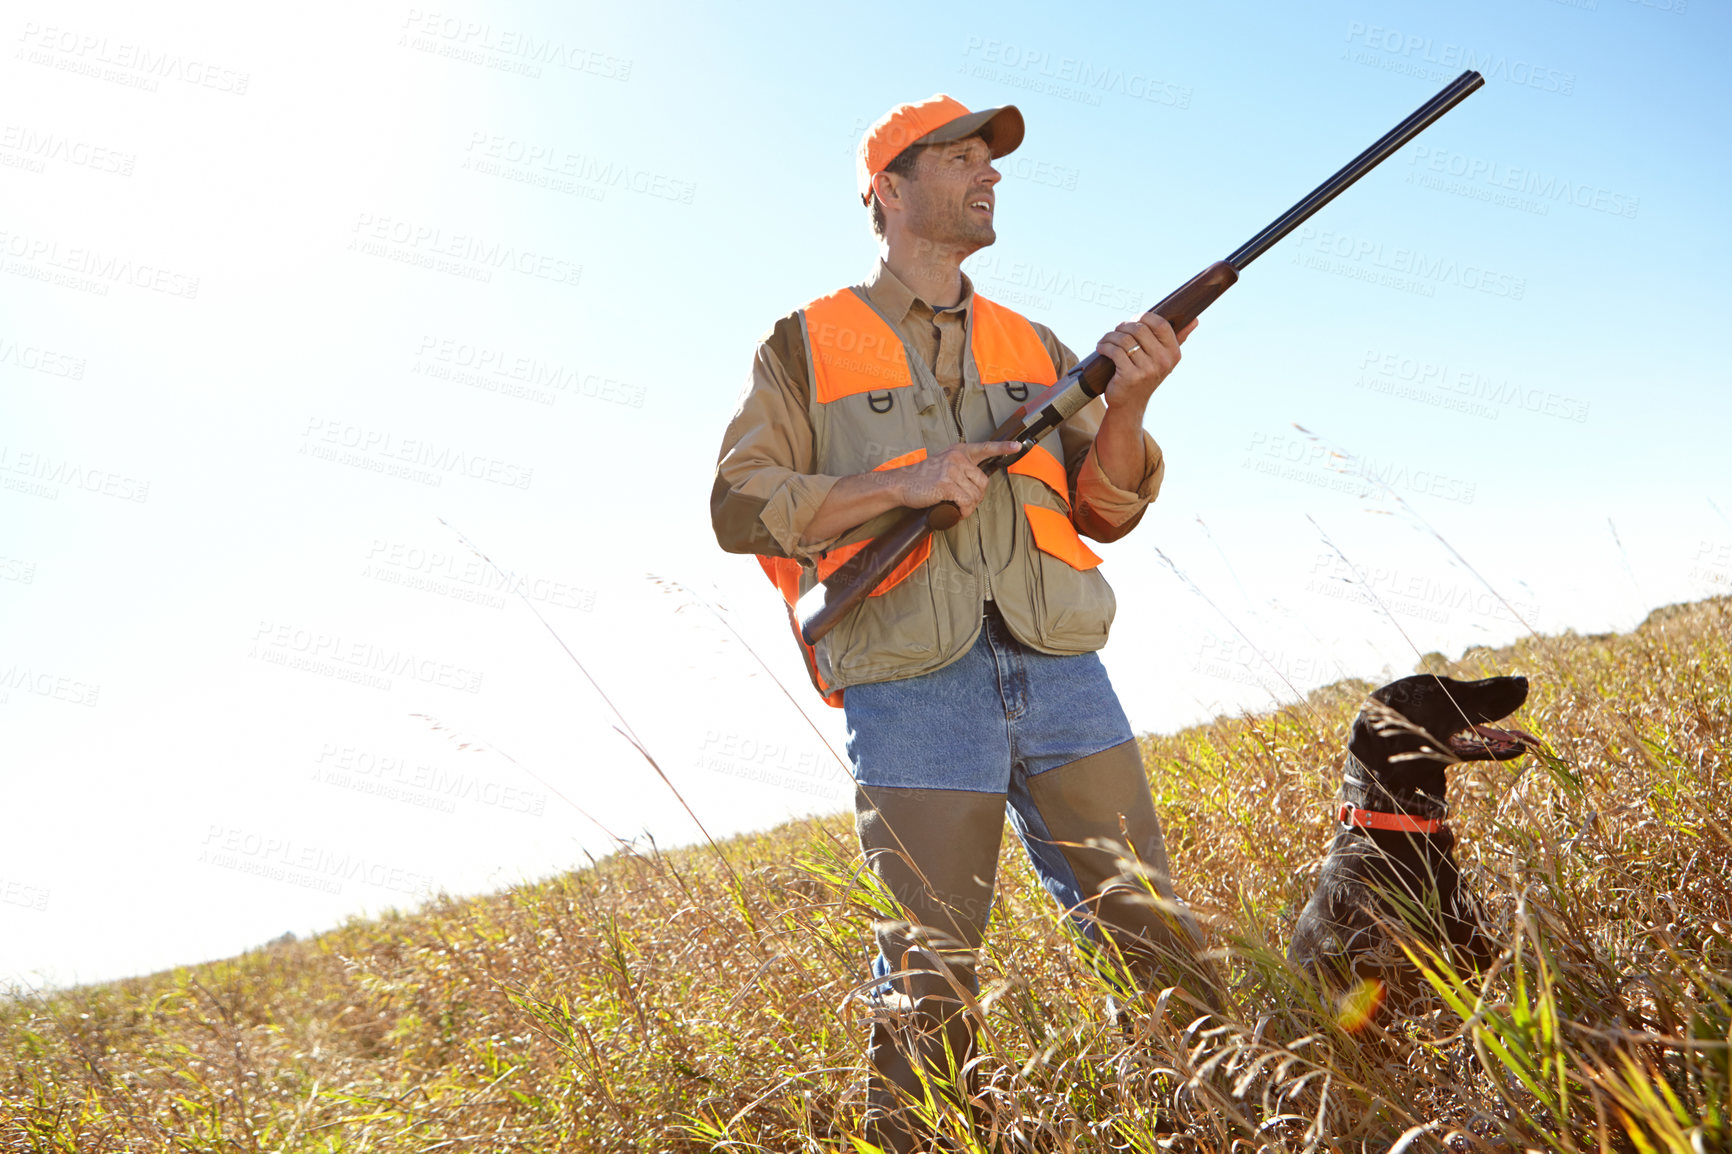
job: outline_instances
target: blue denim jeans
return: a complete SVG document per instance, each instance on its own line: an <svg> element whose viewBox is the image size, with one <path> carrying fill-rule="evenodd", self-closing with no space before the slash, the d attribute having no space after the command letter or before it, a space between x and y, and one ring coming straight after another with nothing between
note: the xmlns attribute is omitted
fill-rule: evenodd
<svg viewBox="0 0 1732 1154"><path fill-rule="evenodd" d="M964 657L941 669L920 677L848 687L844 696L848 754L860 786L997 792L1005 796L1009 818L1044 887L1066 910L1076 910L1084 897L1070 864L1055 844L1029 793L1028 779L1131 740L1129 724L1098 655L1054 656L1038 652L1017 641L997 613L989 609L975 644ZM1099 940L1093 921L1073 915L1074 925L1091 940ZM878 952L872 960L873 973L880 978L891 972L888 961Z"/></svg>

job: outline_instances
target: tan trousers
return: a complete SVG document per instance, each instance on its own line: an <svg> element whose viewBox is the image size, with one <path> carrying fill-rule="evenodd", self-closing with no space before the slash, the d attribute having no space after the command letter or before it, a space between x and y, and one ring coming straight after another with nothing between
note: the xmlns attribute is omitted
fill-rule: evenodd
<svg viewBox="0 0 1732 1154"><path fill-rule="evenodd" d="M931 1092L972 1118L974 1027L967 1006L979 991L975 964L990 909L1006 811L1006 794L954 790L872 787L856 791L856 827L866 859L905 911L906 920L876 922L877 944L892 967L893 996L881 1000L874 1017L869 1052L871 1071L866 1126L868 1139L899 1154L930 1147L932 1135L909 1108ZM1027 779L1029 791L1048 835L1074 873L1087 915L1124 956L1137 982L1146 988L1178 983L1209 1005L1219 1005L1218 978L1199 953L1201 938L1193 918L1175 902L1162 835L1136 744L1131 741ZM1163 912L1149 897L1149 885L1171 905Z"/></svg>

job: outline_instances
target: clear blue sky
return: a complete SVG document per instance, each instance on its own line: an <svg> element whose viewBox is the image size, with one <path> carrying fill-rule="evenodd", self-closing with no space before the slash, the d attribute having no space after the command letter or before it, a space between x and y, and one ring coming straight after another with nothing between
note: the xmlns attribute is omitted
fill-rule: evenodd
<svg viewBox="0 0 1732 1154"><path fill-rule="evenodd" d="M622 837L688 842L697 831L556 641L438 519L487 550L600 682L713 834L847 806L836 716L809 696L774 596L751 560L719 554L706 521L711 465L759 335L787 310L867 273L875 249L853 189L852 150L863 128L894 103L945 90L972 107L1018 103L1029 127L999 193L999 243L970 263L980 290L1048 323L1078 350L1241 242L1469 65L1488 85L1255 265L1205 319L1149 414L1170 463L1166 491L1135 534L1103 551L1122 607L1105 658L1135 725L1156 730L1274 701L1340 676L1405 672L1420 652L1510 641L1525 630L1629 628L1656 605L1732 589L1725 311L1729 18L1701 0L1537 0L1447 5L1375 3L928 7L914 14L841 6L315 4L261 19L219 5L70 3L8 9L0 145L0 761L13 831L0 848L0 973L30 983L99 979L217 956L444 891L474 893L570 867Z"/></svg>

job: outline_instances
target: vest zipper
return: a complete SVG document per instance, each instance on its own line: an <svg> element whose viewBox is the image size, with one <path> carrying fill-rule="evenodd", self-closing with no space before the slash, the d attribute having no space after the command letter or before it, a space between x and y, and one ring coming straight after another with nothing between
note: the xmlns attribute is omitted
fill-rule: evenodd
<svg viewBox="0 0 1732 1154"><path fill-rule="evenodd" d="M967 386L966 366L972 355L966 340L962 353L964 370L961 375L955 395L950 408L959 443L966 443L966 436L961 414L962 405ZM981 521L977 518L975 523L978 555L981 561L981 576L984 587L984 601L994 601Z"/></svg>

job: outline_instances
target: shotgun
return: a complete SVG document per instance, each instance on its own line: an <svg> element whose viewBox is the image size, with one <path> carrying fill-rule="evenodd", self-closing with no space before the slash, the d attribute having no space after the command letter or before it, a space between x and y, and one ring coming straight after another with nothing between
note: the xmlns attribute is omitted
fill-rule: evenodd
<svg viewBox="0 0 1732 1154"><path fill-rule="evenodd" d="M1481 74L1469 69L1223 261L1216 261L1150 309L1168 321L1175 332L1179 332L1228 289L1248 265L1330 201L1484 84ZM913 509L797 601L794 611L804 641L813 645L861 601L933 531L948 529L961 519L956 505L944 502L927 508ZM1021 452L984 461L978 466L989 475L1016 462L1049 430L1065 421L1105 391L1116 370L1111 360L1091 351L1059 381L1025 403L990 436L989 440L1021 442Z"/></svg>

